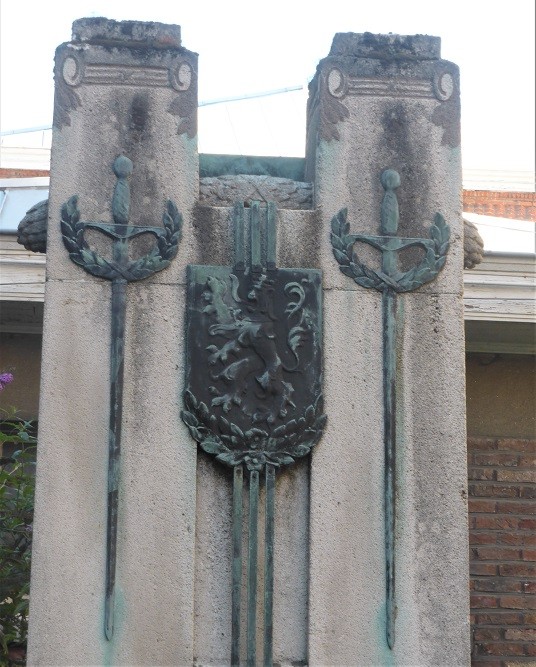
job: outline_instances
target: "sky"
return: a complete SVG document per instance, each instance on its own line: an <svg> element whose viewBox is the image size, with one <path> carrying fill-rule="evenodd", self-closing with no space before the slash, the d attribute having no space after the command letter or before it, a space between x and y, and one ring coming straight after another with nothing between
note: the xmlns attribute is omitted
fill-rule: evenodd
<svg viewBox="0 0 536 667"><path fill-rule="evenodd" d="M257 92L306 84L313 75L318 61L327 55L335 32L360 32L440 35L443 58L460 65L462 90L462 157L464 169L534 170L535 156L535 0L486 1L482 0L416 0L392 1L330 0L323 3L298 0L271 0L265 3L237 0L209 0L185 2L122 0L53 0L0 0L0 127L3 131L51 124L53 99L52 60L56 46L70 39L73 19L100 15L117 20L157 21L182 25L182 45L199 54L199 101L251 94ZM260 103L242 103L239 119L231 103L203 109L200 117L200 151L254 154L304 155L306 91L266 98ZM264 145L255 140L255 135L263 137Z"/></svg>

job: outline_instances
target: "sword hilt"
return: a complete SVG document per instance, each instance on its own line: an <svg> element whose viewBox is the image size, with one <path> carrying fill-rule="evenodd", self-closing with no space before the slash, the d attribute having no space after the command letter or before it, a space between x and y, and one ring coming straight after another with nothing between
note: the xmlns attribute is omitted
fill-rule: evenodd
<svg viewBox="0 0 536 667"><path fill-rule="evenodd" d="M133 170L133 164L131 160L124 155L120 155L115 160L112 168L118 180L115 186L112 201L112 213L115 224L124 225L128 224L130 207L130 186L128 180Z"/></svg>

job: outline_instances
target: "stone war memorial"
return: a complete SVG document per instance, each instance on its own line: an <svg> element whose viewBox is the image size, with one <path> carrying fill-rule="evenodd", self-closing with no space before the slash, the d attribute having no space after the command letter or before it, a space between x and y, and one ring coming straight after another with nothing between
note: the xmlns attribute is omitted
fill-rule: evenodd
<svg viewBox="0 0 536 667"><path fill-rule="evenodd" d="M58 47L55 60L55 101L47 245L47 272L28 663L32 665L176 665L459 666L470 662L466 482L459 70L441 57L439 37L338 33L309 86L305 159L197 154L197 54L182 46L180 26L91 18L74 21L71 41Z"/></svg>

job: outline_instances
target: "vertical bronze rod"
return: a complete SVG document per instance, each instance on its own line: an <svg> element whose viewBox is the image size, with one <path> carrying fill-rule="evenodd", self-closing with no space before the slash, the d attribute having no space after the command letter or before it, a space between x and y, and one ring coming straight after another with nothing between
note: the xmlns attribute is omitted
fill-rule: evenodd
<svg viewBox="0 0 536 667"><path fill-rule="evenodd" d="M382 301L384 337L384 446L385 468L384 476L385 492L385 540L386 562L386 636L388 645L392 649L395 642L395 627L396 613L395 590L395 541L396 519L396 297L396 293L387 287L383 294Z"/></svg>
<svg viewBox="0 0 536 667"><path fill-rule="evenodd" d="M234 268L238 271L244 271L245 267L244 229L244 206L242 202L237 202L234 207L234 213L233 217L234 225Z"/></svg>
<svg viewBox="0 0 536 667"><path fill-rule="evenodd" d="M264 586L264 667L273 667L273 598L274 576L274 526L275 504L275 466L267 464L265 475L266 490L265 519L265 561Z"/></svg>
<svg viewBox="0 0 536 667"><path fill-rule="evenodd" d="M119 483L123 390L124 362L125 319L126 315L126 289L127 281L123 279L112 280L111 349L111 368L108 463L108 496L107 519L105 618L105 635L108 640L112 638L114 630L115 587L117 548L118 494ZM119 255L124 249L120 247L115 247L115 254ZM123 245L120 241L116 241L116 246Z"/></svg>
<svg viewBox="0 0 536 667"><path fill-rule="evenodd" d="M247 667L256 667L256 614L257 592L258 526L259 475L259 472L255 470L250 471L249 486L248 557L247 606Z"/></svg>
<svg viewBox="0 0 536 667"><path fill-rule="evenodd" d="M266 265L268 270L273 270L276 266L276 207L274 202L269 202L267 209L266 241Z"/></svg>
<svg viewBox="0 0 536 667"><path fill-rule="evenodd" d="M239 667L240 663L240 637L241 603L242 563L242 528L243 506L243 468L241 464L234 467L233 484L233 505L232 538L233 551L232 558L232 629L231 662L231 667Z"/></svg>
<svg viewBox="0 0 536 667"><path fill-rule="evenodd" d="M251 202L250 215L250 266L253 273L262 271L261 254L261 243L260 220L260 203L256 201Z"/></svg>

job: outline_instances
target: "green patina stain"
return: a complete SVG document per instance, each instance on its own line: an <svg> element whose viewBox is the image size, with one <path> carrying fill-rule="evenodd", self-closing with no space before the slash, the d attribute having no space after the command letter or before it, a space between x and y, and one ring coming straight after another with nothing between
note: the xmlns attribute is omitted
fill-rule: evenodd
<svg viewBox="0 0 536 667"><path fill-rule="evenodd" d="M385 640L385 630L387 623L387 618L386 607L383 603L379 605L375 618L374 625L375 633L378 638L376 646L378 652L374 664L380 665L383 667L389 667L396 664L395 654L393 650L391 650Z"/></svg>
<svg viewBox="0 0 536 667"><path fill-rule="evenodd" d="M112 639L108 640L104 632L100 635L100 642L102 649L102 656L101 663L102 667L113 667L119 663L119 656L117 656L117 647L120 647L122 633L124 626L124 620L127 616L125 599L122 591L120 587L116 587L115 595L114 616L114 634ZM105 619L105 604L101 605L101 618Z"/></svg>

